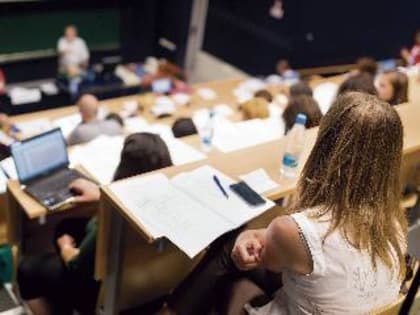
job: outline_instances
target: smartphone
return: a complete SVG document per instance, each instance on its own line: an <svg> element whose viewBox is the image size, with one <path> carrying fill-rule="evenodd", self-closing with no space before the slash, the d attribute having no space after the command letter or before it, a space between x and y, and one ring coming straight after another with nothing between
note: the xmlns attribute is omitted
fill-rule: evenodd
<svg viewBox="0 0 420 315"><path fill-rule="evenodd" d="M233 184L229 186L231 190L249 205L252 206L257 206L262 205L266 203L266 200L265 200L249 186L243 181L240 181L239 183Z"/></svg>

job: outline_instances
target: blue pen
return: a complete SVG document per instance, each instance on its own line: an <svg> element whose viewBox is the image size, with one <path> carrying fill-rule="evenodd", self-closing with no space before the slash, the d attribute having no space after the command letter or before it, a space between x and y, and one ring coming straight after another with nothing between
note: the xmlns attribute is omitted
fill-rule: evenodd
<svg viewBox="0 0 420 315"><path fill-rule="evenodd" d="M228 200L229 196L221 184L220 181L216 175L214 175L213 178L214 181L223 194Z"/></svg>

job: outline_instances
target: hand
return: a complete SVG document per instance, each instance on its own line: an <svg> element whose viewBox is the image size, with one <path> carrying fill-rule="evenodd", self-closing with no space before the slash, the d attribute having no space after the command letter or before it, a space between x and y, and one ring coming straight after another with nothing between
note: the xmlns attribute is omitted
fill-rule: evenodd
<svg viewBox="0 0 420 315"><path fill-rule="evenodd" d="M79 178L70 183L69 188L76 196L74 196L74 200L76 203L91 202L99 201L100 197L100 191L97 185L85 179Z"/></svg>
<svg viewBox="0 0 420 315"><path fill-rule="evenodd" d="M57 239L57 243L60 249L60 254L64 262L67 263L70 261L79 254L80 250L77 248L74 240L70 235L66 234L64 234L64 235Z"/></svg>
<svg viewBox="0 0 420 315"><path fill-rule="evenodd" d="M406 60L407 62L410 58L410 52L407 48L403 48L400 53L402 58Z"/></svg>
<svg viewBox="0 0 420 315"><path fill-rule="evenodd" d="M76 245L75 242L74 238L67 234L65 234L63 235L57 239L57 244L61 251L62 250L66 248L75 248Z"/></svg>
<svg viewBox="0 0 420 315"><path fill-rule="evenodd" d="M260 231L247 231L242 233L241 233L237 239L232 252L231 257L235 264L237 268L244 271L256 268L261 262L261 254L264 247Z"/></svg>

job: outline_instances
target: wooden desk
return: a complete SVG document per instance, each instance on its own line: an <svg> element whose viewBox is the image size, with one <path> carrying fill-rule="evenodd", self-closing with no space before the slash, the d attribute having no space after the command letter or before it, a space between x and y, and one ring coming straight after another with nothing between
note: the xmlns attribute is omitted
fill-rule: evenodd
<svg viewBox="0 0 420 315"><path fill-rule="evenodd" d="M100 227L97 246L96 269L96 276L100 279L104 279L105 290L105 314L116 314L118 309L118 303L121 281L121 267L124 260L126 245L125 232L132 230L153 246L153 240L130 213L126 212L107 187L103 187L101 197ZM280 161L284 139L275 141L226 154L210 157L206 160L181 166L168 168L158 171L170 177L182 172L194 169L205 164L209 164L234 178L241 174L260 168L265 169L270 176L281 184L280 188L265 195L269 198L274 200L294 193L296 186L296 181L282 181L279 175ZM396 107L405 128L404 135L404 156L420 152L420 133L417 127L420 114L420 107L412 104L407 104ZM317 127L307 131L305 150L301 158L301 168L309 153L316 139ZM138 259L142 262L143 258L139 253Z"/></svg>

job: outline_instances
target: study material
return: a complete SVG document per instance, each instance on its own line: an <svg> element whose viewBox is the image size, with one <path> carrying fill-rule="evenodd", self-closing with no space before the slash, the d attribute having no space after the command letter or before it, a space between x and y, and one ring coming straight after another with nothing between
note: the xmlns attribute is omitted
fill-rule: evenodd
<svg viewBox="0 0 420 315"><path fill-rule="evenodd" d="M330 82L326 82L320 84L314 88L313 95L314 95L314 99L318 102L320 110L324 116L329 109L337 96L338 86L336 83Z"/></svg>
<svg viewBox="0 0 420 315"><path fill-rule="evenodd" d="M143 118L136 116L138 117L132 117L124 119L124 128L126 132L130 134L131 133L142 132L148 125L147 121Z"/></svg>
<svg viewBox="0 0 420 315"><path fill-rule="evenodd" d="M224 128L215 128L215 133L213 143L216 148L225 153L245 148L274 140L279 139L284 135L284 124L279 119L252 119L254 120L249 120L230 124L230 126L225 124Z"/></svg>
<svg viewBox="0 0 420 315"><path fill-rule="evenodd" d="M246 182L253 190L260 194L270 191L279 187L279 184L272 180L269 176L265 171L265 170L261 168L246 174L239 176L239 178Z"/></svg>
<svg viewBox="0 0 420 315"><path fill-rule="evenodd" d="M186 105L190 102L191 98L190 95L189 95L185 93L176 93L171 96L175 103L181 106L185 106Z"/></svg>
<svg viewBox="0 0 420 315"><path fill-rule="evenodd" d="M15 123L16 127L20 130L24 138L36 135L52 129L53 127L48 119L45 119L41 118L39 119L31 120L23 122Z"/></svg>
<svg viewBox="0 0 420 315"><path fill-rule="evenodd" d="M4 172L1 169L0 171L0 194L2 194L6 192L6 188L8 179Z"/></svg>
<svg viewBox="0 0 420 315"><path fill-rule="evenodd" d="M150 109L152 114L156 117L159 117L163 115L172 115L175 111L175 104L173 100L168 97L164 96L163 96L156 98L156 104Z"/></svg>
<svg viewBox="0 0 420 315"><path fill-rule="evenodd" d="M264 199L266 204L255 207L251 207L237 196L233 194L227 199L221 194L219 188L214 184L213 175L217 176L223 186L227 187L235 181L211 166L204 166L189 172L180 174L170 179L160 173L141 177L136 177L110 184L109 189L112 193L130 214L133 219L154 239L166 237L191 258L195 256L218 237L227 232L240 226L274 206L274 202Z"/></svg>
<svg viewBox="0 0 420 315"><path fill-rule="evenodd" d="M0 166L1 168L7 176L9 178L15 180L18 178L17 171L15 166L14 161L12 157L7 157L9 158L4 159L1 161L0 162Z"/></svg>
<svg viewBox="0 0 420 315"><path fill-rule="evenodd" d="M73 147L70 156L70 158L73 164L79 164L96 180L102 184L108 184L112 182L115 171L120 161L121 153L124 143L124 138L121 136L100 136L95 139L85 144ZM171 137L161 137L167 145L174 165L180 165L201 160L207 157L206 156L192 147L178 139Z"/></svg>
<svg viewBox="0 0 420 315"><path fill-rule="evenodd" d="M13 87L8 93L10 97L12 106L13 105L19 105L31 103L40 102L42 97L41 90L36 88L35 88Z"/></svg>
<svg viewBox="0 0 420 315"><path fill-rule="evenodd" d="M207 88L198 88L196 92L202 99L207 100L213 100L217 98L217 94L216 93L213 89Z"/></svg>
<svg viewBox="0 0 420 315"><path fill-rule="evenodd" d="M52 124L56 127L59 127L62 131L63 135L67 138L70 134L76 127L77 125L81 123L81 116L78 114L74 114L66 116L53 120Z"/></svg>

